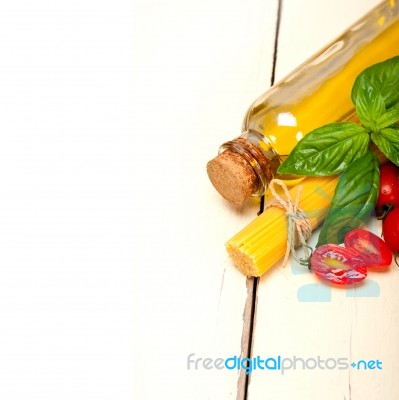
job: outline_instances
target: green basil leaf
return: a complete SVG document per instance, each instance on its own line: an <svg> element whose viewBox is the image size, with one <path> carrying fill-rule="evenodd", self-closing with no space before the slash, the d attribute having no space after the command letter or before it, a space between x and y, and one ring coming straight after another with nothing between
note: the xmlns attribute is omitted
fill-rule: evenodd
<svg viewBox="0 0 399 400"><path fill-rule="evenodd" d="M380 92L383 97L385 105L388 108L394 104L399 102L399 56L397 56L373 65L367 68L359 74L354 83L351 96L354 106L356 104L362 76L366 76L374 87Z"/></svg>
<svg viewBox="0 0 399 400"><path fill-rule="evenodd" d="M281 174L292 174L312 176L323 176L336 174L345 170L351 162L363 156L367 151L370 137L366 130L362 127L352 122L339 122L332 123L316 129L309 133L300 140L288 157L281 165L277 172Z"/></svg>
<svg viewBox="0 0 399 400"><path fill-rule="evenodd" d="M366 155L352 163L346 172L341 175L335 191L331 206L321 230L317 246L328 243L342 243L345 235L348 231L361 226L366 223L373 211L377 200L379 187L379 165L378 160L373 153L369 152Z"/></svg>
<svg viewBox="0 0 399 400"><path fill-rule="evenodd" d="M391 126L393 127L382 129L379 133L374 132L370 135L372 140L378 147L384 155L394 163L399 166L399 126Z"/></svg>
<svg viewBox="0 0 399 400"><path fill-rule="evenodd" d="M394 124L395 123L399 120L399 108L393 107L392 107L385 113L378 118L376 122L376 128L378 128L374 131L378 131L389 126Z"/></svg>
<svg viewBox="0 0 399 400"><path fill-rule="evenodd" d="M376 121L383 115L386 113L386 109L383 96L377 88L376 89L366 75L361 75L356 100L356 111L359 118L363 125L370 128L374 131L378 130L376 125Z"/></svg>

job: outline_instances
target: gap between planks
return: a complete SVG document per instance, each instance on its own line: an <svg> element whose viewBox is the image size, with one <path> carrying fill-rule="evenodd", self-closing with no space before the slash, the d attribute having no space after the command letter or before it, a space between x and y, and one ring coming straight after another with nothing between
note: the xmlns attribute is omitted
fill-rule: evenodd
<svg viewBox="0 0 399 400"><path fill-rule="evenodd" d="M254 338L254 333L256 321L256 311L258 287L260 278L254 277L246 279L247 297L244 308L243 317L243 329L241 339L241 358L251 358ZM278 49L278 43L282 11L283 4L283 0L278 0L276 25L275 30L274 44L271 79L270 83L272 87L275 82L275 77ZM249 400L248 396L248 392L250 380L250 375L245 375L245 370L241 369L237 384L237 400ZM264 197L262 196L260 203L259 216L264 210Z"/></svg>

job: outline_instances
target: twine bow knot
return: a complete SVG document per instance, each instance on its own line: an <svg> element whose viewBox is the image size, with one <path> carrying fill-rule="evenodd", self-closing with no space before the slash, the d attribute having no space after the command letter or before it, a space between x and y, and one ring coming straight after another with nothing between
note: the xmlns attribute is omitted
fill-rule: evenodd
<svg viewBox="0 0 399 400"><path fill-rule="evenodd" d="M301 186L298 187L295 203L291 197L287 187L284 182L278 179L274 179L269 183L269 187L274 199L267 203L265 209L275 206L285 209L288 222L287 230L288 234L287 245L286 251L283 262L283 266L286 267L290 253L296 261L300 263L301 261L296 253L295 246L298 244L304 247L304 253L307 260L310 256L309 248L305 245L312 233L312 227L310 221L299 205L299 201L302 190ZM277 193L275 185L279 185L282 189L284 193L284 197Z"/></svg>

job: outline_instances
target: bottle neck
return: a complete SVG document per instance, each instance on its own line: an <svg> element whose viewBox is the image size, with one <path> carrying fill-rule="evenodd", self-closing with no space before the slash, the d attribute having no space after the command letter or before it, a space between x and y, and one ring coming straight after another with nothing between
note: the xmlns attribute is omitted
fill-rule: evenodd
<svg viewBox="0 0 399 400"><path fill-rule="evenodd" d="M220 194L235 204L242 204L250 196L261 197L265 192L269 183L275 176L278 168L282 161L280 157L273 148L264 136L253 130L248 130L239 137L231 141L224 143L219 149L219 155L213 160L208 163L208 174L213 184ZM231 189L227 187L227 182L230 182Z"/></svg>

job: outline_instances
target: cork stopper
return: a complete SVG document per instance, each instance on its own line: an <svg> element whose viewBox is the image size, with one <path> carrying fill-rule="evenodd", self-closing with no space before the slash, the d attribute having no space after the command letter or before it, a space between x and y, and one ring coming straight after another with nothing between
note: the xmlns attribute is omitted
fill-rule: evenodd
<svg viewBox="0 0 399 400"><path fill-rule="evenodd" d="M224 198L233 204L238 206L242 206L246 199L256 192L259 186L259 180L254 170L243 156L230 150L226 150L207 163L207 171L209 178L216 189Z"/></svg>

